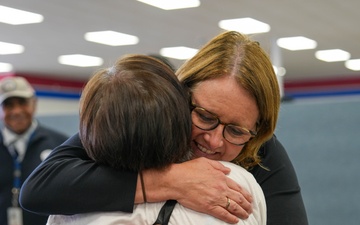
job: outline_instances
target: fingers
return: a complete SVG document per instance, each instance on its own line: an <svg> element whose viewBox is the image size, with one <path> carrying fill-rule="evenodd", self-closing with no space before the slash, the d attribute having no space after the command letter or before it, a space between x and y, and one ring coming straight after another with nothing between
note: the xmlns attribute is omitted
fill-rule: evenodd
<svg viewBox="0 0 360 225"><path fill-rule="evenodd" d="M226 167L221 163L217 161L207 159L205 159L209 161L207 162L215 169L221 171L225 174L229 174L231 170L229 169L231 168Z"/></svg>
<svg viewBox="0 0 360 225"><path fill-rule="evenodd" d="M234 215L242 219L247 219L250 213L251 215L252 211L252 203L253 199L251 195L251 194L230 178L226 177L226 183L229 188L229 190L227 196L226 204L224 208L229 212ZM226 174L227 174L230 169L222 164L218 162L213 161L209 161L210 164L216 169L220 170Z"/></svg>
<svg viewBox="0 0 360 225"><path fill-rule="evenodd" d="M237 183L233 180L227 177L226 179L226 183L229 188L234 191L235 191L234 193L238 192L239 193L247 200L245 201L252 202L253 200L253 199L250 193L243 188Z"/></svg>
<svg viewBox="0 0 360 225"><path fill-rule="evenodd" d="M217 218L227 223L234 224L238 223L239 222L239 218L236 216L232 214L224 208L220 206L215 208L214 208L211 214L212 215Z"/></svg>
<svg viewBox="0 0 360 225"><path fill-rule="evenodd" d="M240 219L243 220L247 219L249 217L249 213L244 210L238 203L227 197L221 197L221 203L207 210L208 214L209 214L227 223L234 224L238 223Z"/></svg>
<svg viewBox="0 0 360 225"><path fill-rule="evenodd" d="M252 212L252 201L250 201L246 198L240 193L239 192L231 191L233 192L229 192L228 197L230 201L230 203L227 209L229 212L237 216L242 219L246 219ZM223 207L224 205L226 209L227 203L227 201L225 205L225 203L222 203Z"/></svg>
<svg viewBox="0 0 360 225"><path fill-rule="evenodd" d="M175 199L184 206L193 210L211 215L230 224L238 223L239 219L247 219L252 210L252 198L250 194L242 188L235 182L226 176L230 169L224 166L219 162L203 158L199 158L184 163L172 165L172 170L167 174L170 180L162 183L171 184L170 188L167 188L165 193L175 193L173 194L169 195L170 199ZM180 169L174 169L180 166ZM194 171L202 171L199 173ZM178 179L180 177L183 179Z"/></svg>
<svg viewBox="0 0 360 225"><path fill-rule="evenodd" d="M240 204L237 202L229 198L226 199L228 199L224 208L225 209L230 213L233 215L234 215L241 219L246 219L248 218L250 214L252 209L251 204L249 206L246 202L246 204Z"/></svg>
<svg viewBox="0 0 360 225"><path fill-rule="evenodd" d="M251 208L251 204L253 201L252 195L246 190L240 186L234 181L231 179L227 177L226 180L227 185L230 189L228 193L227 192L229 198L236 202L240 205L242 205L246 208L243 208L250 213L251 213L251 209L249 212L248 208L250 205L250 209Z"/></svg>
<svg viewBox="0 0 360 225"><path fill-rule="evenodd" d="M230 201L230 200L227 196L227 203L225 207L225 209L229 210L228 209L229 207L231 202Z"/></svg>

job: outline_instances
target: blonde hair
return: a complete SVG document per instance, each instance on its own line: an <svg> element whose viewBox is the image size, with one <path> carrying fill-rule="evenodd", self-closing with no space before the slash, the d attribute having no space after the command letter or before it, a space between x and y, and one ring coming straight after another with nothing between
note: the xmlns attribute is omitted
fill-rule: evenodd
<svg viewBox="0 0 360 225"><path fill-rule="evenodd" d="M189 60L178 69L177 74L180 81L192 91L197 85L203 81L224 76L234 76L238 84L252 95L256 101L259 111L259 118L257 122L257 136L250 140L244 147L241 152L232 162L242 166L248 169L256 165L260 164L260 158L258 152L262 144L271 138L274 132L276 126L280 104L280 94L278 82L268 55L260 46L258 42L253 41L248 37L232 30L220 34L211 40L204 46L199 51L194 57Z"/></svg>

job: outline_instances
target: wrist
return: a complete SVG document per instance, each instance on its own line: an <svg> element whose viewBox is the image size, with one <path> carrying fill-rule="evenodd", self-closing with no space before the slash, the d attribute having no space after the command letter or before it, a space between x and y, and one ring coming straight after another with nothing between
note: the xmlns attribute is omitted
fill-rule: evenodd
<svg viewBox="0 0 360 225"><path fill-rule="evenodd" d="M147 197L146 193L144 180L143 176L143 172L141 170L139 173L140 181L142 192L144 203L148 202L147 201Z"/></svg>
<svg viewBox="0 0 360 225"><path fill-rule="evenodd" d="M148 202L156 202L165 201L169 199L177 199L178 192L176 190L176 185L174 185L175 179L177 176L173 173L176 166L173 164L165 169L159 170L151 169L142 171L143 180L144 184L144 187L146 191L146 198ZM138 175L138 181L136 193L135 203L144 203L143 191L141 183L140 175Z"/></svg>

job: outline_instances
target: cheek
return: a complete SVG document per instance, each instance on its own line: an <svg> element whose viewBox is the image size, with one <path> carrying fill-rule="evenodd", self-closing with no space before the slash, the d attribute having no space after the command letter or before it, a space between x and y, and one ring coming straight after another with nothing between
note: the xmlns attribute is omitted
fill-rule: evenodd
<svg viewBox="0 0 360 225"><path fill-rule="evenodd" d="M4 110L3 109L1 116L4 120L9 120L12 116L12 111L8 109Z"/></svg>
<svg viewBox="0 0 360 225"><path fill-rule="evenodd" d="M229 143L227 143L226 146L226 150L224 156L222 160L227 161L231 161L235 159L241 152L243 148L243 146L236 146Z"/></svg>
<svg viewBox="0 0 360 225"><path fill-rule="evenodd" d="M33 117L33 116L35 112L35 108L33 106L29 106L25 108L24 108L23 112L29 117Z"/></svg>
<svg viewBox="0 0 360 225"><path fill-rule="evenodd" d="M202 134L204 131L198 128L194 125L192 125L192 129L191 140L195 140L198 136Z"/></svg>

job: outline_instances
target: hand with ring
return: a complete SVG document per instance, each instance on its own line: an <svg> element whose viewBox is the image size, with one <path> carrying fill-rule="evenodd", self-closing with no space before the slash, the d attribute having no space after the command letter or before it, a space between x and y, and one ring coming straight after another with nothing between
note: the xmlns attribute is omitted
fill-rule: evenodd
<svg viewBox="0 0 360 225"><path fill-rule="evenodd" d="M230 170L219 162L203 158L197 158L197 159L178 164L171 165L174 167L181 167L181 169L169 170L169 174L166 174L170 181L162 183L171 184L171 187L167 187L166 190L172 190L171 197L176 200L185 207L192 209L196 211L211 215L228 223L235 224L241 219L247 219L252 212L252 196L247 191L226 175ZM201 171L201 173L195 173L192 171ZM176 174L172 174L171 171L176 171ZM183 178L180 180L177 178L179 177Z"/></svg>
<svg viewBox="0 0 360 225"><path fill-rule="evenodd" d="M227 211L230 205L230 200L227 196L226 199L227 197L227 203L225 207L226 210L227 208Z"/></svg>

